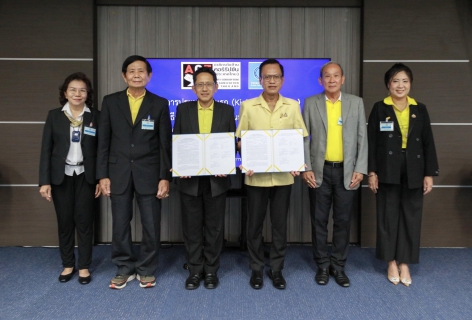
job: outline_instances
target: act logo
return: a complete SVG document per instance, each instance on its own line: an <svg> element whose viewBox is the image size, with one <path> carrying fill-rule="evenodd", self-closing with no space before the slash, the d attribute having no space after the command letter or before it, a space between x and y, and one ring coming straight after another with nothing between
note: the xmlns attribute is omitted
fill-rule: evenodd
<svg viewBox="0 0 472 320"><path fill-rule="evenodd" d="M193 76L196 71L200 68L204 67L213 69L213 65L211 63L197 62L181 62L181 89L190 89L194 85L193 80Z"/></svg>

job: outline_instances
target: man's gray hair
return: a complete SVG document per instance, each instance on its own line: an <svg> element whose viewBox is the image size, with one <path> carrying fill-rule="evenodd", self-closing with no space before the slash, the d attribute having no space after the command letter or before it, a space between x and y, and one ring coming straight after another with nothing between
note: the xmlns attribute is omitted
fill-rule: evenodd
<svg viewBox="0 0 472 320"><path fill-rule="evenodd" d="M330 61L326 63L321 67L320 72L320 76L322 79L324 69L329 65L333 64L339 66L339 67L341 70L341 75L344 76L344 74L342 66L338 63L333 61Z"/></svg>

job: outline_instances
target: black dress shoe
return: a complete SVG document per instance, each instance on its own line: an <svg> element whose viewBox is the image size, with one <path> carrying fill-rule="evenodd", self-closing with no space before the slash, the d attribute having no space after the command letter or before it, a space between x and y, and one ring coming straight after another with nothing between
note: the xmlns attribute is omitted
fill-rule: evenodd
<svg viewBox="0 0 472 320"><path fill-rule="evenodd" d="M84 277L79 276L78 281L80 284L85 285L90 283L92 279L91 275Z"/></svg>
<svg viewBox="0 0 472 320"><path fill-rule="evenodd" d="M58 278L59 281L64 283L69 281L69 279L70 281L75 272L76 271L74 267L72 271L72 272L68 274L64 275L60 275Z"/></svg>
<svg viewBox="0 0 472 320"><path fill-rule="evenodd" d="M332 267L330 267L330 273L335 279L336 283L342 287L349 287L350 285L350 281L344 271L339 271L335 269Z"/></svg>
<svg viewBox="0 0 472 320"><path fill-rule="evenodd" d="M250 284L253 289L261 289L263 286L263 275L262 271L257 271L253 270L252 273L250 280Z"/></svg>
<svg viewBox="0 0 472 320"><path fill-rule="evenodd" d="M190 274L188 278L186 279L185 284L185 288L188 290L192 290L196 289L200 286L200 282L202 278L203 277L199 274Z"/></svg>
<svg viewBox="0 0 472 320"><path fill-rule="evenodd" d="M218 286L219 282L218 276L217 276L216 272L214 273L208 273L205 275L204 282L204 287L208 289L214 289Z"/></svg>
<svg viewBox="0 0 472 320"><path fill-rule="evenodd" d="M269 278L273 281L272 282L273 286L277 289L285 289L286 287L286 282L283 276L281 271L275 271L269 270L268 273Z"/></svg>
<svg viewBox="0 0 472 320"><path fill-rule="evenodd" d="M329 272L328 268L323 268L319 267L316 273L315 278L316 283L320 285L326 285L329 281Z"/></svg>

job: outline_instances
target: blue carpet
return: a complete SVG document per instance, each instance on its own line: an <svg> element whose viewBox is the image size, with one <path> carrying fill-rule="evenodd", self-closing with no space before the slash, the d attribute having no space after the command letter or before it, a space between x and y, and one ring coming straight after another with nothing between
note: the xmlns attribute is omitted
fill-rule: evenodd
<svg viewBox="0 0 472 320"><path fill-rule="evenodd" d="M351 288L341 288L331 279L327 286L317 286L314 280L315 269L310 246L292 246L288 248L284 272L287 282L287 289L282 291L275 289L265 274L265 286L257 292L248 285L250 274L246 253L226 248L222 255L220 272L220 286L214 290L208 290L201 286L198 290L188 291L183 288L188 272L182 268L185 254L183 245L160 250L160 262L157 274L157 286L151 289L141 289L136 281L132 281L123 290L110 290L107 283L116 272L110 258L110 245L94 246L94 258L91 268L93 281L84 287L77 282L77 273L69 283L58 283L57 278L62 269L57 248L26 248L10 247L0 248L0 319L472 319L472 249L421 249L421 264L411 266L413 284L408 288L400 284L395 287L386 280L386 264L374 259L374 250L351 246L346 271L351 280Z"/></svg>

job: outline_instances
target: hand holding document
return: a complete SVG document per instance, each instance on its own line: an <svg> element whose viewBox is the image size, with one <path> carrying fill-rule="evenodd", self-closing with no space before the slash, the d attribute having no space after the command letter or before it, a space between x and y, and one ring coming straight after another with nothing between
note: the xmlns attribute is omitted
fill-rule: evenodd
<svg viewBox="0 0 472 320"><path fill-rule="evenodd" d="M303 129L289 129L287 130L250 130L241 132L241 145L242 171L245 172L251 170L257 173L266 172L280 172L305 171L305 166L303 136Z"/></svg>
<svg viewBox="0 0 472 320"><path fill-rule="evenodd" d="M235 140L234 133L212 133L210 134L187 134L173 135L173 141L172 145L173 157L172 173L174 177L183 176L198 176L235 174Z"/></svg>

